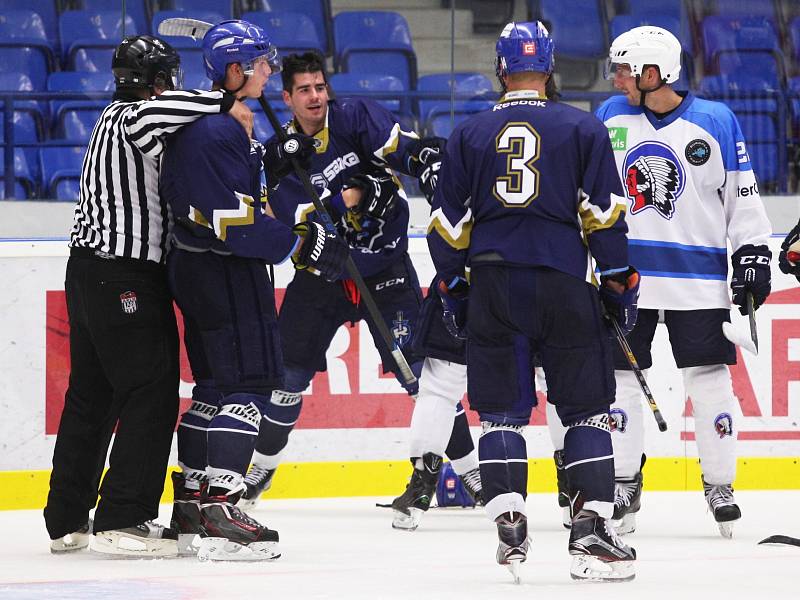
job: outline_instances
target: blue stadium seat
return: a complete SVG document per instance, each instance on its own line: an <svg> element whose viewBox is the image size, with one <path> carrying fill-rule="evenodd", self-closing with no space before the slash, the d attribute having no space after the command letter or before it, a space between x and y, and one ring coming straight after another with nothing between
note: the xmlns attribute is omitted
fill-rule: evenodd
<svg viewBox="0 0 800 600"><path fill-rule="evenodd" d="M32 82L28 74L11 70L7 71L4 70L0 72L0 92L8 91L29 92L37 91ZM16 99L14 102L15 112L19 111L29 113L35 120L37 124L37 129L42 133L45 129L47 109L46 103L34 100L24 100Z"/></svg>
<svg viewBox="0 0 800 600"><path fill-rule="evenodd" d="M426 127L426 135L431 136L448 137L452 132L453 128L469 118L471 115L464 113L454 115L454 124L451 126L450 114L441 114L433 117L428 123Z"/></svg>
<svg viewBox="0 0 800 600"><path fill-rule="evenodd" d="M788 25L788 32L791 40L792 56L796 64L800 64L800 17L796 17L790 21Z"/></svg>
<svg viewBox="0 0 800 600"><path fill-rule="evenodd" d="M37 169L34 168L37 164L36 160L37 152L36 146L25 146L19 147L20 144L37 144L40 140L40 131L36 120L30 112L15 111L12 116L14 140L15 148L21 149L26 159L27 164L31 167L32 175L35 179ZM0 145L5 145L4 112L0 111Z"/></svg>
<svg viewBox="0 0 800 600"><path fill-rule="evenodd" d="M36 190L36 183L28 166L25 154L21 148L15 148L14 153L15 199L25 199L33 196ZM0 187L4 192L5 158L5 147L0 146Z"/></svg>
<svg viewBox="0 0 800 600"><path fill-rule="evenodd" d="M94 104L87 103L81 106L76 105L69 107L65 106L55 128L55 135L60 138L77 142L88 143L95 125L106 104Z"/></svg>
<svg viewBox="0 0 800 600"><path fill-rule="evenodd" d="M779 183L779 154L777 144L773 143L768 144L748 143L747 148L759 185L764 186L772 186Z"/></svg>
<svg viewBox="0 0 800 600"><path fill-rule="evenodd" d="M49 39L41 16L30 10L4 10L0 15L0 46L7 47L26 47L34 49L43 54L50 69L54 68L56 63L53 44Z"/></svg>
<svg viewBox="0 0 800 600"><path fill-rule="evenodd" d="M209 90L211 89L212 83L206 75L204 71L190 71L186 70L184 73L184 78L183 89L190 90L190 89Z"/></svg>
<svg viewBox="0 0 800 600"><path fill-rule="evenodd" d="M758 16L767 17L774 20L776 16L774 0L716 0L716 14L734 16Z"/></svg>
<svg viewBox="0 0 800 600"><path fill-rule="evenodd" d="M718 15L706 17L702 22L701 28L704 50L704 58L707 70L713 73L716 69L716 62L720 54L745 51L756 53L766 53L782 60L779 41L773 20L762 17L733 17Z"/></svg>
<svg viewBox="0 0 800 600"><path fill-rule="evenodd" d="M105 91L114 92L115 86L113 74L107 70L102 72L90 72L68 71L53 73L48 77L47 90L54 92L101 92ZM54 121L60 129L61 112L70 108L81 107L87 104L87 100L74 99L70 100L50 100L50 113ZM89 101L89 105L93 107L99 105L106 106L110 100L104 101Z"/></svg>
<svg viewBox="0 0 800 600"><path fill-rule="evenodd" d="M108 71L113 50L122 39L123 19L120 11L96 11L70 10L62 13L59 18L59 26L64 64L70 70ZM128 14L124 20L125 35L132 35L137 33L133 19ZM78 57L79 52L82 56Z"/></svg>
<svg viewBox="0 0 800 600"><path fill-rule="evenodd" d="M550 23L550 32L554 40L557 54L573 58L586 59L595 59L605 56L606 51L604 31L606 18L604 7L599 0L571 0L567 2L560 0L540 0L541 17Z"/></svg>
<svg viewBox="0 0 800 600"><path fill-rule="evenodd" d="M741 72L736 72L726 75L712 75L702 78L699 85L700 94L716 100L722 100L735 112L757 112L777 115L778 107L778 99L774 98L758 97L758 93L774 92L778 89L769 79L753 74ZM736 93L753 93L754 97L742 98L737 98Z"/></svg>
<svg viewBox="0 0 800 600"><path fill-rule="evenodd" d="M30 91L39 91L44 90L46 83L47 76L49 71L46 57L36 49L28 47L5 47L0 44L0 75L12 73L24 73L29 79L33 89Z"/></svg>
<svg viewBox="0 0 800 600"><path fill-rule="evenodd" d="M463 72L454 74L456 94L472 94L476 99L457 99L454 103L454 112L459 113L471 113L481 111L491 107L493 103L494 93L492 81L480 73ZM421 92L439 92L445 96L441 99L427 100L421 99L418 103L418 113L421 122L425 123L435 114L450 113L450 96L452 79L450 73L439 73L419 77L417 89ZM482 96L490 96L491 100L481 99Z"/></svg>
<svg viewBox="0 0 800 600"><path fill-rule="evenodd" d="M785 78L782 62L775 54L758 51L751 51L743 50L736 52L725 52L720 54L717 61L719 75L729 75L735 73L747 74L767 80L773 89L781 89Z"/></svg>
<svg viewBox="0 0 800 600"><path fill-rule="evenodd" d="M169 5L172 10L180 10L194 12L215 13L220 15L221 19L214 22L215 24L222 20L234 19L233 6L232 0L170 0L161 6Z"/></svg>
<svg viewBox="0 0 800 600"><path fill-rule="evenodd" d="M263 28L271 41L283 55L295 52L299 53L314 50L324 54L324 45L322 40L318 35L312 21L305 15L295 12L247 12L242 15L242 19L249 21Z"/></svg>
<svg viewBox="0 0 800 600"><path fill-rule="evenodd" d="M345 72L389 74L399 78L406 89L414 89L416 85L416 56L413 49L410 31L405 18L398 13L386 11L351 11L340 13L334 17L334 40L335 50L334 61L338 70Z"/></svg>
<svg viewBox="0 0 800 600"><path fill-rule="evenodd" d="M669 16L680 21L686 18L686 11L685 0L628 0L626 14L645 16L658 15Z"/></svg>
<svg viewBox="0 0 800 600"><path fill-rule="evenodd" d="M58 32L57 0L3 0L3 12L14 10L26 10L33 11L41 17L46 33L47 39L53 41L53 46L57 46Z"/></svg>
<svg viewBox="0 0 800 600"><path fill-rule="evenodd" d="M263 143L274 135L274 130L270 124L264 112L258 107L251 105L254 116L254 137ZM293 117L291 111L283 109L279 109L277 105L273 103L273 108L280 124L283 125L290 121Z"/></svg>
<svg viewBox="0 0 800 600"><path fill-rule="evenodd" d="M210 12L202 10L162 10L154 13L152 19L152 32L166 41L175 48L181 51L184 49L197 49L202 47L202 40L195 40L189 37L183 36L163 36L158 33L158 26L164 20L170 18L190 18L216 24L226 19L218 12Z"/></svg>
<svg viewBox="0 0 800 600"><path fill-rule="evenodd" d="M149 29L150 23L148 0L125 0L125 12L134 20L136 31L140 34L150 33ZM72 8L86 10L93 12L106 11L117 7L121 13L122 2L118 0L84 0L73 0L72 4ZM126 35L130 34L126 30Z"/></svg>
<svg viewBox="0 0 800 600"><path fill-rule="evenodd" d="M333 37L329 25L332 19L329 0L254 0L250 3L258 12L297 12L303 14L309 18L313 24L325 54L330 55L333 48Z"/></svg>
<svg viewBox="0 0 800 600"><path fill-rule="evenodd" d="M398 99L384 99L372 98L377 102L389 110L395 112L401 112L401 104L408 104L401 101L404 88L402 82L397 78L389 75L371 74L339 73L331 76L330 85L339 97L363 95L369 97L371 92L398 92Z"/></svg>
<svg viewBox="0 0 800 600"><path fill-rule="evenodd" d="M77 193L67 192L71 188L77 192L79 184L82 163L86 150L86 146L46 146L39 149L39 161L41 169L43 195L60 200L77 200ZM72 186L58 185L68 181L72 182Z"/></svg>

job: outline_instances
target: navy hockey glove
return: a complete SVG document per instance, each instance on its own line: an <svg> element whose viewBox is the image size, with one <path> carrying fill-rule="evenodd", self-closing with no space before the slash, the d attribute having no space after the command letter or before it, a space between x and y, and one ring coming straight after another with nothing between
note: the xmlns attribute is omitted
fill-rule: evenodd
<svg viewBox="0 0 800 600"><path fill-rule="evenodd" d="M291 257L295 267L298 270L313 268L318 271L329 281L335 281L341 274L349 255L349 247L336 235L329 233L318 223L306 221L294 225L292 231L303 238L302 246Z"/></svg>
<svg viewBox="0 0 800 600"><path fill-rule="evenodd" d="M442 318L446 328L451 335L459 339L466 339L466 326L468 302L469 283L462 277L457 277L448 284L443 280L438 280L437 288L438 294L442 302L443 312Z"/></svg>
<svg viewBox="0 0 800 600"><path fill-rule="evenodd" d="M787 235L781 245L781 251L779 255L779 268L783 273L794 275L800 282L800 242L800 221ZM796 245L796 248L791 247Z"/></svg>
<svg viewBox="0 0 800 600"><path fill-rule="evenodd" d="M637 320L640 276L637 270L630 265L627 270L601 276L601 282L599 290L600 299L609 318L613 318L619 325L622 331L626 335L631 332ZM622 286L622 291L614 290L609 282L614 282Z"/></svg>
<svg viewBox="0 0 800 600"><path fill-rule="evenodd" d="M383 219L393 211L397 201L399 188L393 177L388 174L381 174L371 175L361 173L350 178L345 185L345 189L356 188L361 191L361 197L358 205L351 210L358 215L373 218Z"/></svg>
<svg viewBox="0 0 800 600"><path fill-rule="evenodd" d="M411 147L411 166L408 172L418 178L420 190L430 205L433 198L438 181L438 176L441 166L441 160L446 143L446 138L433 137L420 140Z"/></svg>
<svg viewBox="0 0 800 600"><path fill-rule="evenodd" d="M278 179L282 178L293 172L292 159L297 159L299 164L303 169L308 170L311 166L311 159L314 155L316 150L316 143L314 138L301 134L289 134L286 140L280 141L276 138L264 145L263 163L268 176Z"/></svg>
<svg viewBox="0 0 800 600"><path fill-rule="evenodd" d="M731 256L733 271L731 282L732 296L733 303L738 306L742 315L747 315L746 298L748 293L752 293L755 310L766 300L771 291L771 271L770 266L771 252L766 245L756 246L749 244L741 247Z"/></svg>

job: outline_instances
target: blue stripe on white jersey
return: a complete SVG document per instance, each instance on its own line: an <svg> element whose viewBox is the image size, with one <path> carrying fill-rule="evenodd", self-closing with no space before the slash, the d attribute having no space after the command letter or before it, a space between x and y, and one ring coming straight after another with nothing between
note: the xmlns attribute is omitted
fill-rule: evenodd
<svg viewBox="0 0 800 600"><path fill-rule="evenodd" d="M688 245L663 241L647 240L629 240L629 251L630 259L643 276L719 280L726 280L727 274L727 249Z"/></svg>

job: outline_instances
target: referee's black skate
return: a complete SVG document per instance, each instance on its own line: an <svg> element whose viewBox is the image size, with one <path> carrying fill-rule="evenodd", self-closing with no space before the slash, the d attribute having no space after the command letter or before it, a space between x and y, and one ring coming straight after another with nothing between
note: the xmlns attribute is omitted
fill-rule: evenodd
<svg viewBox="0 0 800 600"><path fill-rule="evenodd" d="M614 511L612 521L612 525L620 536L635 532L636 526L636 515L641 507L641 497L643 485L643 477L641 468L646 463L646 456L642 454L640 471L635 474L633 478L627 479L615 479Z"/></svg>
<svg viewBox="0 0 800 600"><path fill-rule="evenodd" d="M253 463L244 478L244 483L246 487L238 504L243 509L252 509L256 507L262 494L270 489L276 469L269 469Z"/></svg>
<svg viewBox="0 0 800 600"><path fill-rule="evenodd" d="M198 552L198 559L202 561L256 561L273 560L281 557L278 545L279 537L278 532L263 526L236 506L243 490L243 486L232 491L204 485L201 491L200 509L202 537Z"/></svg>
<svg viewBox="0 0 800 600"><path fill-rule="evenodd" d="M129 527L95 532L89 544L89 550L94 553L103 555L110 558L165 558L178 556L178 533L172 529L164 527L152 521L146 521Z"/></svg>
<svg viewBox="0 0 800 600"><path fill-rule="evenodd" d="M569 552L573 557L570 573L572 578L578 580L603 581L629 581L635 578L635 567L636 553L634 549L624 544L608 521L593 512L580 510L572 522L569 545Z"/></svg>
<svg viewBox="0 0 800 600"><path fill-rule="evenodd" d="M477 467L460 476L459 477L465 489L474 502L476 506L484 506L485 504L482 494L482 485L480 475L480 469Z"/></svg>
<svg viewBox="0 0 800 600"><path fill-rule="evenodd" d="M741 518L741 510L735 502L733 494L733 489L731 485L712 485L707 483L703 480L704 493L708 505L713 514L714 518L718 525L720 533L725 538L732 538L734 522Z"/></svg>
<svg viewBox="0 0 800 600"><path fill-rule="evenodd" d="M554 453L554 460L556 467L558 498L558 506L562 508L562 524L567 529L571 529L571 519L570 496L567 471L564 466L564 450L556 450Z"/></svg>
<svg viewBox="0 0 800 600"><path fill-rule="evenodd" d="M171 476L174 492L173 510L170 523L170 527L178 533L178 555L183 556L197 555L199 548L201 529L200 502L200 491L187 489L185 485L185 475L181 472L172 472Z"/></svg>
<svg viewBox="0 0 800 600"><path fill-rule="evenodd" d="M496 557L498 564L506 566L511 573L515 583L520 584L520 564L526 560L530 542L527 531L527 517L519 512L505 512L496 519L499 542Z"/></svg>
<svg viewBox="0 0 800 600"><path fill-rule="evenodd" d="M87 523L75 531L50 541L50 551L55 554L68 553L78 551L88 547L92 537L92 533L93 523L92 519L88 519Z"/></svg>
<svg viewBox="0 0 800 600"><path fill-rule="evenodd" d="M425 453L422 458L412 458L411 462L414 467L412 475L406 489L402 495L394 499L391 506L393 510L393 528L412 531L417 528L424 513L429 509L431 501L434 496L439 474L442 464L442 457L431 453Z"/></svg>

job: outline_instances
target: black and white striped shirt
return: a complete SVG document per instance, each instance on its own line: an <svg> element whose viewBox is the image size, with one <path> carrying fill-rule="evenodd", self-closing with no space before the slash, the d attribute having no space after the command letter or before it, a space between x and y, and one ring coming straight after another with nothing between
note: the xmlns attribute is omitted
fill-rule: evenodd
<svg viewBox="0 0 800 600"><path fill-rule="evenodd" d="M168 208L159 195L159 170L165 136L205 115L228 111L234 98L221 92L168 91L150 100L140 100L118 94L100 116L91 135L80 178L80 195L75 210L70 246L90 248L121 257L161 262L165 254L170 219Z"/></svg>

